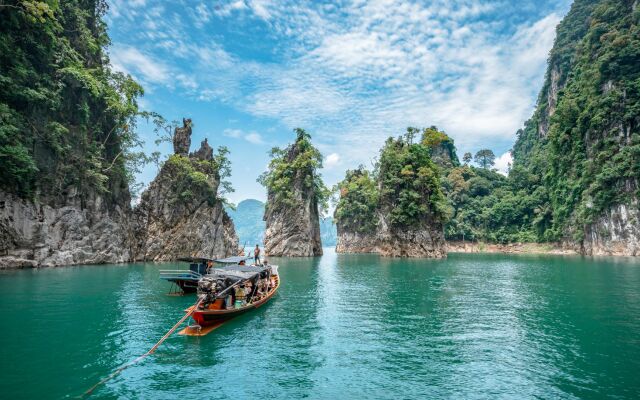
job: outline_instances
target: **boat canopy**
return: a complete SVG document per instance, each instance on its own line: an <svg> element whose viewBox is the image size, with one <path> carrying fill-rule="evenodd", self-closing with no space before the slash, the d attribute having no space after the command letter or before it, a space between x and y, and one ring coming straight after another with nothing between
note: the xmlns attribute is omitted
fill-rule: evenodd
<svg viewBox="0 0 640 400"><path fill-rule="evenodd" d="M242 265L230 265L227 266L211 269L209 274L206 276L212 276L231 277L245 279L249 279L261 273L270 269L271 267L256 266Z"/></svg>
<svg viewBox="0 0 640 400"><path fill-rule="evenodd" d="M230 257L213 260L217 263L228 264L239 264L240 261L244 261L252 259L251 257L243 256L232 256Z"/></svg>
<svg viewBox="0 0 640 400"><path fill-rule="evenodd" d="M232 256L226 258L218 259L214 259L198 257L181 257L177 259L180 261L184 261L194 263L208 263L209 261L218 263L227 264L237 264L241 261L246 260L252 260L252 257L242 256Z"/></svg>
<svg viewBox="0 0 640 400"><path fill-rule="evenodd" d="M179 261L183 261L193 263L206 263L209 261L214 261L216 260L206 258L192 257L182 257L178 258Z"/></svg>

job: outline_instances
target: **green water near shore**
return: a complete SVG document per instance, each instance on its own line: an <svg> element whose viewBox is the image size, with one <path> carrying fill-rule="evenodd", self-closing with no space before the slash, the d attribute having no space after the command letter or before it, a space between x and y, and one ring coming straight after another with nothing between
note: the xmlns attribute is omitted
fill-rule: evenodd
<svg viewBox="0 0 640 400"><path fill-rule="evenodd" d="M155 354L95 391L95 398L566 398L638 398L640 394L640 261L630 259L565 257L554 256L454 254L446 260L392 260L370 255L336 255L330 249L324 257L313 259L278 259L283 283L279 294L266 306L236 319L202 338L172 336ZM147 351L180 317L183 309L192 303L195 296L169 297L167 284L158 280L158 269L175 265L147 263L111 266L93 266L0 272L0 398L57 398L77 396L120 365Z"/></svg>

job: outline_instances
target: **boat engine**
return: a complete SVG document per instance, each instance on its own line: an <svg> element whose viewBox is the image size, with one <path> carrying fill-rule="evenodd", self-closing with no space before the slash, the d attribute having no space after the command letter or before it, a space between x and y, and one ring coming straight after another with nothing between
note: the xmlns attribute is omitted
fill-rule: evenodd
<svg viewBox="0 0 640 400"><path fill-rule="evenodd" d="M197 292L199 297L204 297L204 303L211 303L215 300L216 292L216 279L208 277L204 277L199 280L198 285Z"/></svg>

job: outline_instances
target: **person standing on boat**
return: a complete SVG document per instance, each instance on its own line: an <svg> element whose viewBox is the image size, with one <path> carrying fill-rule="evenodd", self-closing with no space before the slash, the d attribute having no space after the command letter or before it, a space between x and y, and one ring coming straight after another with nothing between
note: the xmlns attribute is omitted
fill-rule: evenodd
<svg viewBox="0 0 640 400"><path fill-rule="evenodd" d="M258 244L256 244L254 251L254 264L257 266L261 265L260 264L260 253L261 251Z"/></svg>

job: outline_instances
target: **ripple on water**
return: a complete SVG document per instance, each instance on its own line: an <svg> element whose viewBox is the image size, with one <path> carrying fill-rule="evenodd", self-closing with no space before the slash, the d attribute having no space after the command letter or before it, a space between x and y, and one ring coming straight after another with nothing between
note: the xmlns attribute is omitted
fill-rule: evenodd
<svg viewBox="0 0 640 400"><path fill-rule="evenodd" d="M568 257L473 255L452 255L446 260L408 260L386 259L371 255L336 255L329 250L321 259L278 259L283 283L278 295L266 306L233 320L204 338L171 336L154 356L124 372L97 392L98 397L141 398L394 398L640 398L640 335L640 266L637 261ZM121 266L94 266L0 273L0 317L3 322L0 372L3 396L32 398L77 395L124 362L144 353L181 315L182 310L193 302L193 296L168 297L166 284L157 279L158 269L175 267L155 264L133 264Z"/></svg>

